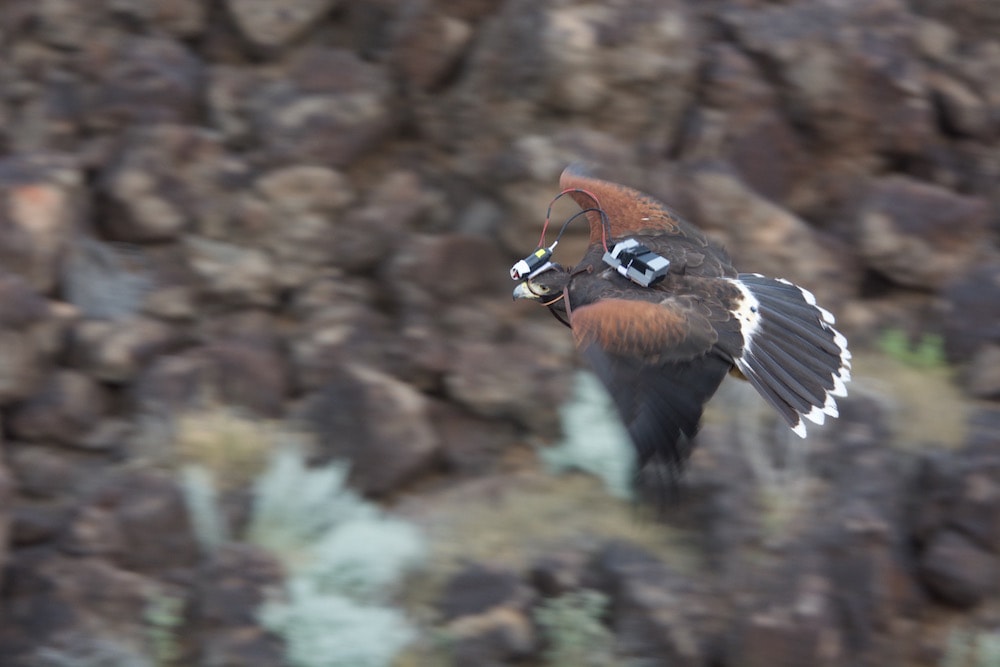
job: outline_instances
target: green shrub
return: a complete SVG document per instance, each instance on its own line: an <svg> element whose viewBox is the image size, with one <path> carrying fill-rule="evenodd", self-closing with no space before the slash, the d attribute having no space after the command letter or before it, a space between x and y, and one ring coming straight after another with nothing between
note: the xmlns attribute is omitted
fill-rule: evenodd
<svg viewBox="0 0 1000 667"><path fill-rule="evenodd" d="M945 653L942 659L942 667L1000 667L1000 633L994 633L983 631L971 631L959 629L954 629L949 635Z"/></svg>
<svg viewBox="0 0 1000 667"><path fill-rule="evenodd" d="M347 468L336 464L310 470L300 449L286 448L277 451L268 470L257 480L253 515L248 529L247 540L270 550L286 564L289 574L285 599L269 601L260 611L261 623L285 639L289 663L295 667L385 667L417 634L401 612L385 605L385 597L404 572L421 561L426 548L421 534L408 523L388 517L346 486Z"/></svg>
<svg viewBox="0 0 1000 667"><path fill-rule="evenodd" d="M944 350L943 338L939 335L933 334L925 334L914 344L906 333L899 329L888 329L882 333L878 341L879 347L886 355L908 366L926 369L940 368L946 365Z"/></svg>
<svg viewBox="0 0 1000 667"><path fill-rule="evenodd" d="M612 653L615 638L601 620L608 603L607 596L597 591L584 589L547 600L535 611L535 619L541 627L547 646L544 655L547 667L608 667L614 664Z"/></svg>
<svg viewBox="0 0 1000 667"><path fill-rule="evenodd" d="M260 622L285 640L288 663L294 667L386 667L417 634L404 615L386 604L389 593L405 572L422 561L426 549L423 537L412 524L388 516L347 487L347 466L334 463L319 468L308 467L303 448L288 441L276 448L265 471L256 479L252 514L244 539L273 553L286 567L287 577L285 595L267 602L258 610ZM182 482L195 531L205 550L211 550L227 538L214 487L214 474L203 465L193 465L182 469Z"/></svg>
<svg viewBox="0 0 1000 667"><path fill-rule="evenodd" d="M558 445L541 450L541 458L554 474L567 470L577 470L593 475L602 481L610 494L623 499L629 499L632 495L632 484L635 472L635 455L627 432L611 399L601 383L591 372L580 372L577 376L573 397L563 408L561 415L564 438Z"/></svg>

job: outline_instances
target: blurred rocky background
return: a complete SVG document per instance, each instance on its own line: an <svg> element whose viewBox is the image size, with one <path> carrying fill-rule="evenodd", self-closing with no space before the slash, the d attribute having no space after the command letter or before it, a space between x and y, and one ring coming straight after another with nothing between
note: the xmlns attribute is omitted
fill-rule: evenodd
<svg viewBox="0 0 1000 667"><path fill-rule="evenodd" d="M1000 658L1000 92L1000 5L988 0L2 0L0 12L0 664L13 667L660 665L695 667L995 665ZM511 302L508 266L533 248L563 166L579 158L597 164L601 175L657 195L726 245L741 269L789 278L815 292L853 342L857 377L837 419L800 444L777 427L760 400L733 381L713 402L684 483L652 512L588 475L554 475L539 454L575 443L580 468L605 473L621 453L583 460L597 430L580 427L578 383L570 337L540 308ZM573 264L584 238L573 229L559 259Z"/></svg>

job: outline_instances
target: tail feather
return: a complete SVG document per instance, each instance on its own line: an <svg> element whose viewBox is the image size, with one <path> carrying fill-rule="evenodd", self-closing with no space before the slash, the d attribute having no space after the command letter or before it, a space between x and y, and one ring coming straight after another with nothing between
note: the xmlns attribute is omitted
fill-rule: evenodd
<svg viewBox="0 0 1000 667"><path fill-rule="evenodd" d="M835 320L831 313L817 305L813 294L785 280L768 278L756 274L740 274L736 280L743 296L739 311L744 342L742 352L736 363L738 368L795 432L802 437L807 433L803 419L822 425L826 418L839 416L835 398L846 396L846 384L850 379L851 357L845 337L833 327Z"/></svg>

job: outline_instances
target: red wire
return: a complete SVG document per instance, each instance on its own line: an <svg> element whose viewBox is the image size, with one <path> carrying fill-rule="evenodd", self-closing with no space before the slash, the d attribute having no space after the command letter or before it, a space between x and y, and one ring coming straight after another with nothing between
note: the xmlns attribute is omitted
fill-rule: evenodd
<svg viewBox="0 0 1000 667"><path fill-rule="evenodd" d="M605 214L598 198L592 192L579 188L567 188L552 199L548 207L538 247L545 247L545 236L548 225L550 221L552 206L562 197L567 194L574 193L581 193L591 198L595 203L601 217L602 244L605 250L608 251L607 240L607 226L605 223L606 214Z"/></svg>

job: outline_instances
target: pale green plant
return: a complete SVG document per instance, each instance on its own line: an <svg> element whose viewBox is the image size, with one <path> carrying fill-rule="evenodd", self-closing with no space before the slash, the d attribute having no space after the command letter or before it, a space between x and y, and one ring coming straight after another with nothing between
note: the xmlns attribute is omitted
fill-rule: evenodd
<svg viewBox="0 0 1000 667"><path fill-rule="evenodd" d="M181 649L178 634L180 627L183 623L183 600L157 590L150 595L143 616L146 627L146 632L151 649L153 659L158 667L171 667L177 664L181 656Z"/></svg>
<svg viewBox="0 0 1000 667"><path fill-rule="evenodd" d="M200 465L185 465L180 472L180 480L185 501L194 532L202 549L206 552L211 552L228 540L228 531L219 506L217 489L211 471Z"/></svg>
<svg viewBox="0 0 1000 667"><path fill-rule="evenodd" d="M627 432L610 397L598 379L591 373L582 371L577 374L572 399L562 408L561 415L563 438L558 445L543 449L540 454L543 461L552 472L557 473L568 470L577 470L594 476L601 480L610 494L618 498L629 499L632 495L632 485L635 473L635 455Z"/></svg>
<svg viewBox="0 0 1000 667"><path fill-rule="evenodd" d="M607 596L597 591L584 589L546 600L535 612L535 618L542 630L547 646L544 653L546 667L609 667L615 664L613 656L614 637L601 620L608 604Z"/></svg>
<svg viewBox="0 0 1000 667"><path fill-rule="evenodd" d="M284 599L270 601L260 609L261 623L284 638L289 662L294 667L386 667L417 633L401 612L386 605L384 600L404 572L421 561L427 548L421 535L411 524L387 516L346 486L347 469L338 463L309 469L301 447L284 447L276 452L269 467L256 483L254 509L246 539L270 550L285 563L289 576Z"/></svg>
<svg viewBox="0 0 1000 667"><path fill-rule="evenodd" d="M973 631L955 628L950 632L945 652L941 663L942 667L1000 667L1000 633L984 631Z"/></svg>

